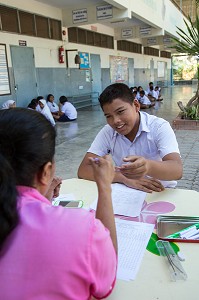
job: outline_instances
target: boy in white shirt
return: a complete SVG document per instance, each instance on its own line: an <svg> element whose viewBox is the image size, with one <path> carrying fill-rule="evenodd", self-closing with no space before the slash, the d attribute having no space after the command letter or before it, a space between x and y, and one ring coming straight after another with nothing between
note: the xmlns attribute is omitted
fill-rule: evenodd
<svg viewBox="0 0 199 300"><path fill-rule="evenodd" d="M140 91L140 99L139 97L140 107L141 109L150 108L156 105L154 104L156 103L151 103L151 102L147 96L145 95L145 91L141 90L143 91Z"/></svg>
<svg viewBox="0 0 199 300"><path fill-rule="evenodd" d="M165 120L149 114L140 111L140 106L138 101L134 99L131 91L127 85L120 83L116 83L107 87L102 93L99 98L100 104L106 118L108 124L103 127L94 140L92 144L79 167L78 174L79 178L90 180L94 180L92 169L89 161L89 157L102 157L107 154L110 153L115 164L115 175L113 182L122 183L129 187L144 191L150 193L154 191L160 192L166 187L174 187L176 184L175 180L182 178L182 164L175 135L169 123Z"/></svg>
<svg viewBox="0 0 199 300"><path fill-rule="evenodd" d="M60 102L59 107L59 116L54 116L55 119L60 122L66 122L73 121L77 119L77 111L75 107L69 102L66 96L61 96L59 99Z"/></svg>

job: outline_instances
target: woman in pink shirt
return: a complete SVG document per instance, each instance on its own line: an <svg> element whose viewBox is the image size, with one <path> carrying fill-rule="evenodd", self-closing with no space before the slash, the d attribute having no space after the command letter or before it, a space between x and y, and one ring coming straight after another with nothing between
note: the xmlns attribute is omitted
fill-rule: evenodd
<svg viewBox="0 0 199 300"><path fill-rule="evenodd" d="M107 296L112 290L115 280L117 261L116 257L117 249L117 244L114 218L111 200L111 184L114 174L112 163L108 157L96 159L90 159L98 189L98 204L95 218L94 214L82 209L68 209L61 207L54 207L45 196L47 193L55 172L54 154L55 150L55 130L47 119L42 115L32 110L17 108L13 110L4 110L0 111L0 191L0 298L7 300L33 300L89 299L93 296L99 299Z"/></svg>

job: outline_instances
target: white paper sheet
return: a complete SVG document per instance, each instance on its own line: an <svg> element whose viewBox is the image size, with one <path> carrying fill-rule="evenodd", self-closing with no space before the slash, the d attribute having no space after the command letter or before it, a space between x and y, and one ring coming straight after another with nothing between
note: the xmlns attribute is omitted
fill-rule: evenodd
<svg viewBox="0 0 199 300"><path fill-rule="evenodd" d="M142 191L136 190L128 187L122 184L121 184L116 183L111 185L112 187L112 199L114 214L122 215L131 217L135 217L139 216L142 208L143 203L146 197L146 193ZM96 210L97 204L97 199L91 204L90 208Z"/></svg>
<svg viewBox="0 0 199 300"><path fill-rule="evenodd" d="M115 219L116 225L118 244L118 265L117 278L124 280L134 280L136 276L140 266L149 240L154 228L154 224L143 223L139 222L128 221L128 220Z"/></svg>

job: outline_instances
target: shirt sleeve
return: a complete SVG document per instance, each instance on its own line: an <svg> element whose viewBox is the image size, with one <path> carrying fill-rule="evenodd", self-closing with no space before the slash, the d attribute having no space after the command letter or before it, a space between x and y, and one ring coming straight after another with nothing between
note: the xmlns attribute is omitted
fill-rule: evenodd
<svg viewBox="0 0 199 300"><path fill-rule="evenodd" d="M175 134L169 123L170 122L164 121L155 128L154 129L155 139L159 154L161 158L162 158L168 154L173 153L180 153L178 145Z"/></svg>
<svg viewBox="0 0 199 300"><path fill-rule="evenodd" d="M87 152L89 152L95 154L99 156L103 156L109 153L110 153L111 147L111 135L113 135L114 134L110 131L113 129L110 129L108 125L107 125L103 127L97 135L94 140Z"/></svg>
<svg viewBox="0 0 199 300"><path fill-rule="evenodd" d="M91 289L91 295L98 299L106 298L111 292L114 286L116 278L117 260L116 253L111 240L109 230L105 228L99 220L95 219L92 231L91 238L91 245L90 262L91 282L92 280Z"/></svg>

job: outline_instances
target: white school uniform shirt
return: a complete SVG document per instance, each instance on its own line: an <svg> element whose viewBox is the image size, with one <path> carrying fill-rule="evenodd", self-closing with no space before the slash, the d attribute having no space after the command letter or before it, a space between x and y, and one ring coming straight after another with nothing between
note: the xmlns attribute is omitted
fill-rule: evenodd
<svg viewBox="0 0 199 300"><path fill-rule="evenodd" d="M144 95L142 98L140 95L140 100L138 101L142 104L146 105L150 105L151 103L151 102L148 98L148 97Z"/></svg>
<svg viewBox="0 0 199 300"><path fill-rule="evenodd" d="M157 117L153 115L150 115L145 112L140 112L140 123L138 131L135 138L133 142L132 142L123 135L119 134L112 128L108 125L105 125L97 135L87 152L95 154L99 156L103 156L110 153L116 166L120 166L124 163L123 158L131 155L142 156L148 159L158 161L162 161L163 157L170 153L179 153L178 144L174 132L171 127L169 123L165 120ZM176 181L161 181L165 187L175 187L177 183Z"/></svg>
<svg viewBox="0 0 199 300"><path fill-rule="evenodd" d="M59 109L58 105L54 102L53 103L49 101L47 101L47 104L51 112L51 113L55 113L59 111Z"/></svg>
<svg viewBox="0 0 199 300"><path fill-rule="evenodd" d="M38 101L42 102L44 104L44 108L42 109L41 109L40 113L44 115L46 118L47 119L51 122L52 126L55 126L55 121L46 102L46 100L42 99Z"/></svg>
<svg viewBox="0 0 199 300"><path fill-rule="evenodd" d="M76 119L77 117L77 111L75 107L69 102L66 102L62 105L61 110L70 120Z"/></svg>

